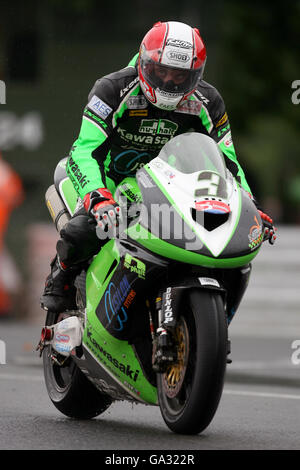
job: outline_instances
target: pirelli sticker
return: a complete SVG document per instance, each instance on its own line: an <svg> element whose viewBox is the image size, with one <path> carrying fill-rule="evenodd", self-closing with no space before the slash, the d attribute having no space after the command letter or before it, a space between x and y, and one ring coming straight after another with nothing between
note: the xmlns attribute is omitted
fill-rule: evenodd
<svg viewBox="0 0 300 470"><path fill-rule="evenodd" d="M225 113L221 118L216 124L215 126L218 127L223 126L221 125L225 124L228 119L228 116L226 111Z"/></svg>

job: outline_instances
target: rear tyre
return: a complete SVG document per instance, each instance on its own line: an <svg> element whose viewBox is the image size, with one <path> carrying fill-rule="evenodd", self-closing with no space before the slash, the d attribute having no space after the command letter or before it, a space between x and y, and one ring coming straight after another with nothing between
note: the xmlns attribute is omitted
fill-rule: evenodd
<svg viewBox="0 0 300 470"><path fill-rule="evenodd" d="M72 418L83 419L89 419L97 416L102 413L111 405L112 401L110 397L100 392L96 388L81 371L72 359L68 358L62 367L51 360L51 346L47 346L43 352L43 362L45 382L49 397L56 408L65 415ZM50 312L47 313L46 325L52 325L57 322L58 315Z"/></svg>
<svg viewBox="0 0 300 470"><path fill-rule="evenodd" d="M178 357L177 363L170 366L165 373L157 375L158 398L162 416L168 427L174 432L184 434L197 434L203 431L210 423L214 416L219 404L223 389L227 358L227 324L225 316L223 301L219 293L203 290L189 290L182 302L182 310L175 333Z"/></svg>

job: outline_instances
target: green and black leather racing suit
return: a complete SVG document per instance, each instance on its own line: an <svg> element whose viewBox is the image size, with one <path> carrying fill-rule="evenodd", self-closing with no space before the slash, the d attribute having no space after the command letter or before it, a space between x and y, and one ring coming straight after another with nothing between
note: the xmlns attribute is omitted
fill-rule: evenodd
<svg viewBox="0 0 300 470"><path fill-rule="evenodd" d="M81 200L88 193L99 188L107 187L112 193L117 185L125 176L134 176L137 170L158 155L163 145L174 136L190 131L200 132L210 136L217 142L225 157L226 165L245 190L251 193L243 171L237 159L231 136L230 126L223 99L214 87L201 79L196 90L182 106L174 111L165 111L158 108L148 102L141 89L136 65L138 56L137 54L127 67L97 80L88 97L88 103L84 109L82 123L79 135L72 147L68 160L67 169L68 174Z"/></svg>
<svg viewBox="0 0 300 470"><path fill-rule="evenodd" d="M137 56L127 66L121 70L97 80L88 97L88 103L84 110L80 133L71 150L67 165L67 172L80 198L83 199L86 194L99 188L108 188L113 194L117 184L127 176L134 176L138 169L157 156L163 145L176 135L190 131L195 131L211 136L218 144L224 154L227 166L246 191L251 192L242 169L237 160L231 137L230 127L224 103L218 91L208 83L201 81L196 90L182 106L174 111L164 111L150 104L140 88L136 66ZM57 251L60 261L67 266L75 266L85 262L97 253L104 243L97 237L95 228L90 222L89 215L79 203L76 213L61 231L57 246Z"/></svg>

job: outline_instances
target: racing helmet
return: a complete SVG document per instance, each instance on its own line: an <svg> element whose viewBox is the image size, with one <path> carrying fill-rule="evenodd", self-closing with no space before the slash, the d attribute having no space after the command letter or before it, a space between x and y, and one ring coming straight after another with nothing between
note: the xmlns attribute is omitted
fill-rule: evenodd
<svg viewBox="0 0 300 470"><path fill-rule="evenodd" d="M143 92L147 99L154 105L163 110L173 110L194 91L203 75L206 59L206 50L198 29L189 26L183 23L170 21L171 22L161 22L155 23L151 30L147 33L143 39L140 47L138 63L138 71L140 84Z"/></svg>

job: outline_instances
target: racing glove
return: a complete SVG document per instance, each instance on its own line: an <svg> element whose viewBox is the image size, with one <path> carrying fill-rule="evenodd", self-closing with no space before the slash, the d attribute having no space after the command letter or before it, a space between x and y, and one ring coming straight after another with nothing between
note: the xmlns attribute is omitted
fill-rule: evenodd
<svg viewBox="0 0 300 470"><path fill-rule="evenodd" d="M276 234L277 228L273 225L273 221L271 217L270 217L265 213L263 212L259 206L258 202L254 196L250 193L248 191L248 194L250 198L254 203L257 208L258 211L262 220L264 228L264 241L268 240L271 245L273 245L274 244L277 237Z"/></svg>
<svg viewBox="0 0 300 470"><path fill-rule="evenodd" d="M276 234L277 228L273 225L273 221L271 217L270 217L265 213L262 210L258 209L258 211L262 220L264 227L264 241L267 239L272 246L274 244L277 237Z"/></svg>
<svg viewBox="0 0 300 470"><path fill-rule="evenodd" d="M98 238L103 239L109 238L113 238L116 234L116 229L119 224L120 209L119 205L115 202L111 193L108 189L104 188L100 188L85 195L84 200L84 206L87 212L94 217L97 225L96 231Z"/></svg>

